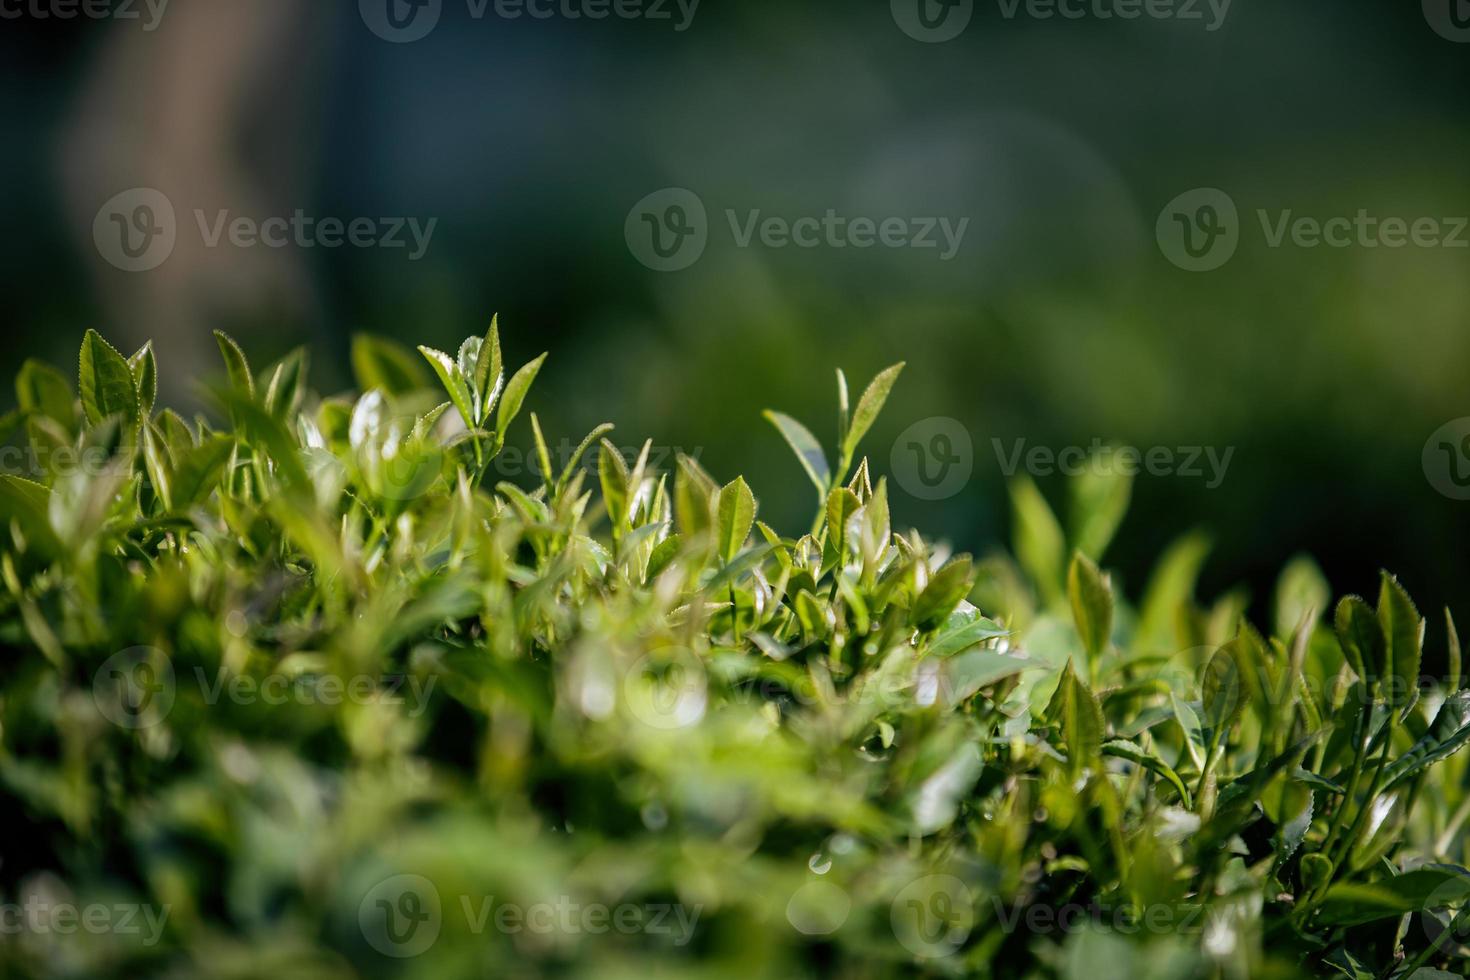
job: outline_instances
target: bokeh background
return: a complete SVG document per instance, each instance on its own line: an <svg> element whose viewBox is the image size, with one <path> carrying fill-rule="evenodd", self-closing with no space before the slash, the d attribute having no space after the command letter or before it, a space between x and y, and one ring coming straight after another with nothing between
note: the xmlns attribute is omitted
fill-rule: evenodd
<svg viewBox="0 0 1470 980"><path fill-rule="evenodd" d="M445 0L437 28L412 44L379 38L357 0L172 0L157 23L139 0L140 20L43 17L11 0L0 23L0 161L6 374L32 355L70 366L83 329L94 325L126 350L155 339L168 403L191 407L218 366L210 329L229 329L259 365L301 343L313 348L312 384L325 393L350 387L349 340L358 330L449 348L498 313L511 360L551 351L532 401L552 434L573 438L609 419L624 438L693 451L721 479L744 472L762 499L762 517L793 533L807 526L815 495L760 409L788 410L830 443L835 429L833 368L842 366L855 386L899 358L909 366L865 448L884 472L897 435L922 418L953 417L973 436L973 474L957 494L936 502L894 492L896 517L981 554L1008 541L1008 501L994 444L1233 447L1223 484L1182 476L1142 477L1109 564L1135 595L1157 553L1178 533L1201 526L1215 538L1205 590L1248 584L1263 615L1278 568L1299 551L1315 555L1338 591L1372 589L1379 565L1398 571L1412 595L1470 618L1470 504L1438 492L1421 459L1432 432L1470 413L1470 247L1269 247L1255 212L1441 219L1470 215L1470 46L1433 29L1435 3L1236 0L1215 30L1207 3L1200 20L1008 17L1000 0L976 1L968 28L944 44L909 37L887 0L703 0L685 30L672 20L473 17L467 0ZM821 216L829 207L848 217L968 217L962 249L947 263L934 250L736 247L723 212ZM195 212L438 219L427 254L411 262L403 249L203 246ZM1213 272L1182 271L1161 252L1154 223L1168 201L1197 186L1224 189L1240 209L1239 250ZM652 271L631 254L623 229L634 202L667 186L691 189L710 211L709 247L680 272ZM114 268L93 243L98 208L136 186L158 189L178 208L178 244L161 267L137 274Z"/></svg>

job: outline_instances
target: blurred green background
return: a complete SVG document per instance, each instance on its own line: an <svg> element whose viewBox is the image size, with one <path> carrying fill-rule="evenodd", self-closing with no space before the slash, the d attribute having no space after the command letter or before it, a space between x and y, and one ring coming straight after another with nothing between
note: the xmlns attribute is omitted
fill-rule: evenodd
<svg viewBox="0 0 1470 980"><path fill-rule="evenodd" d="M1314 553L1338 591L1372 590L1377 566L1395 569L1415 596L1470 618L1470 505L1436 491L1420 458L1432 432L1470 413L1470 247L1269 247L1256 210L1318 218L1470 216L1470 46L1440 35L1419 5L1319 0L1238 0L1215 31L1203 20L1009 17L999 0L975 3L970 26L948 43L922 43L904 32L888 2L703 2L684 31L672 20L473 17L465 0L445 0L437 28L414 43L388 43L368 28L372 3L176 0L159 21L0 19L0 125L7 368L32 355L70 366L83 329L94 325L127 351L154 337L166 380L218 374L211 328L231 330L259 365L300 343L312 346L314 387L328 393L351 385L347 348L357 330L448 348L498 314L510 360L552 352L532 402L555 439L613 420L626 446L645 438L696 453L717 477L748 476L767 520L792 533L807 526L815 494L759 410L777 406L833 439L835 366L857 386L892 360L909 366L865 449L885 472L898 434L926 417L956 418L973 439L973 474L957 494L936 502L895 491L895 516L981 554L1009 538L1004 478L995 444L1234 447L1223 484L1177 475L1140 477L1129 517L1107 561L1134 595L1158 551L1180 532L1203 526L1217 542L1203 580L1210 592L1246 582L1262 615L1278 568L1298 551ZM947 263L934 250L736 247L724 210L797 218L831 209L847 216L969 218L961 251ZM193 210L236 214L438 219L427 255L411 262L403 249L203 246ZM94 243L93 223L104 201L135 186L157 188L178 208L178 245L161 267L136 274L114 268ZM623 229L634 202L671 185L691 189L709 209L709 247L689 269L657 273L631 254ZM1187 272L1170 263L1155 240L1155 218L1179 193L1219 187L1239 206L1239 251L1215 272ZM164 390L173 405L198 404L198 388Z"/></svg>

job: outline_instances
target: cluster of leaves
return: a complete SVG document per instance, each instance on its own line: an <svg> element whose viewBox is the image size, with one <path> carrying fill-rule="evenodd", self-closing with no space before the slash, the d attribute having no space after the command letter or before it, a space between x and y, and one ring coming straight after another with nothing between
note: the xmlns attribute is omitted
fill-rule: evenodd
<svg viewBox="0 0 1470 980"><path fill-rule="evenodd" d="M0 965L17 975L286 977L525 975L649 976L938 975L1101 977L1433 976L1464 961L1466 762L1454 753L1470 738L1470 692L1460 690L1458 641L1446 616L1451 674L1446 683L1420 683L1425 623L1397 581L1384 575L1375 606L1351 596L1335 606L1315 565L1298 560L1281 577L1270 631L1253 628L1238 592L1203 607L1193 596L1207 543L1190 535L1169 550L1135 607L1098 566L1128 506L1129 483L1098 468L1071 484L1065 525L1032 483L1014 483L1016 555L974 560L891 526L887 486L857 453L902 366L880 373L851 409L840 372L836 467L806 426L770 412L821 496L811 531L789 537L757 520L757 500L743 478L721 484L686 456L667 474L622 455L598 428L556 467L534 413L529 417L539 486L493 481L494 467L543 359L506 378L495 327L450 354L360 337L352 353L362 395L314 395L301 351L258 373L226 335L218 422L156 410L157 368L149 346L127 359L90 331L81 346L79 388L48 366L26 363L4 428L26 441L32 472L0 476L0 806L15 817L0 850L0 907L145 908L167 912L158 936L0 917ZM679 907L690 930L487 927L484 904ZM373 930L398 905L372 897L406 874L435 896L431 941L405 947ZM421 894L403 913L430 917Z"/></svg>

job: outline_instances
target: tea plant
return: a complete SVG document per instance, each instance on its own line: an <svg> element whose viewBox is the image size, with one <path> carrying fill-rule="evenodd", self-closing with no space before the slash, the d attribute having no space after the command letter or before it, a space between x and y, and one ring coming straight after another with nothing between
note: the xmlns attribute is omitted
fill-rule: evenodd
<svg viewBox="0 0 1470 980"><path fill-rule="evenodd" d="M43 976L676 976L1439 977L1466 963L1466 743L1470 718L1453 621L1445 614L1448 679L1420 682L1425 621L1395 579L1383 575L1373 603L1350 595L1334 605L1315 565L1299 559L1282 575L1268 630L1250 624L1241 594L1199 604L1194 583L1208 547L1195 535L1173 545L1135 606L1099 565L1128 505L1129 481L1090 473L1070 485L1065 524L1030 481L1013 484L1017 556L976 560L891 525L887 484L858 452L903 366L882 371L852 406L840 372L836 453L790 416L767 413L820 495L811 530L794 535L766 525L744 478L721 483L688 456L655 473L649 447L626 459L598 428L556 461L534 413L528 415L536 485L512 483L498 467L545 355L508 376L496 327L449 353L359 337L352 355L362 395L312 394L302 350L258 372L225 334L217 414L190 420L155 405L158 370L150 345L126 358L92 331L82 341L77 389L56 369L27 361L3 427L23 446L28 472L0 477L1 800L10 831L0 842L0 960L8 974Z"/></svg>

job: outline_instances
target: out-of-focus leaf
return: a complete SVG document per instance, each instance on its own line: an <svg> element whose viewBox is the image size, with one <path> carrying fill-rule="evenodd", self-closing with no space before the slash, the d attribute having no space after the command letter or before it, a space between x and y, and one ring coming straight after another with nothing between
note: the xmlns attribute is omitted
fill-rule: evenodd
<svg viewBox="0 0 1470 980"><path fill-rule="evenodd" d="M1013 533L1016 556L1022 566L1032 578L1048 605L1062 598L1065 557L1065 541L1060 524L1030 477L1023 474L1016 477L1009 484L1014 524Z"/></svg>
<svg viewBox="0 0 1470 980"><path fill-rule="evenodd" d="M358 389L364 392L377 389L391 396L399 396L430 387L430 375L424 371L422 358L415 356L412 350L390 339L366 334L356 334L352 341L351 360Z"/></svg>
<svg viewBox="0 0 1470 980"><path fill-rule="evenodd" d="M1128 509L1134 477L1122 467L1086 465L1079 474L1069 482L1069 517L1073 548L1101 562Z"/></svg>
<svg viewBox="0 0 1470 980"><path fill-rule="evenodd" d="M1350 882L1334 884L1328 891L1318 913L1321 923L1334 926L1352 926L1398 916L1426 908L1426 903L1433 901L1436 908L1470 899L1470 870L1455 865L1429 864L1370 885Z"/></svg>
<svg viewBox="0 0 1470 980"><path fill-rule="evenodd" d="M1075 624L1091 661L1096 662L1110 642L1113 618L1114 602L1110 580L1087 556L1079 551L1074 556L1068 572L1068 593Z"/></svg>
<svg viewBox="0 0 1470 980"><path fill-rule="evenodd" d="M1290 635L1309 610L1319 615L1329 608L1331 597L1330 588L1317 564L1309 556L1297 555L1286 565L1277 580L1274 603L1276 636L1285 637Z"/></svg>

